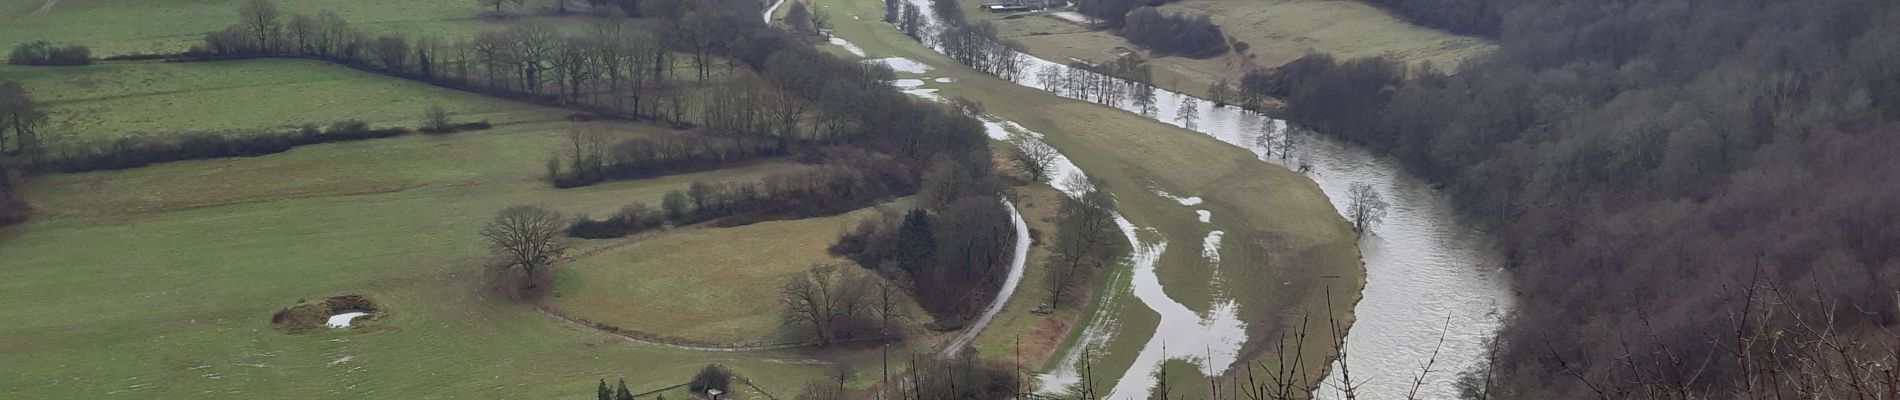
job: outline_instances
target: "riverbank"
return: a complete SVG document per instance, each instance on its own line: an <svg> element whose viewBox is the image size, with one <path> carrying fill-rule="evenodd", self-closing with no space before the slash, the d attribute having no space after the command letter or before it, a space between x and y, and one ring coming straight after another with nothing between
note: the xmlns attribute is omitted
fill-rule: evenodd
<svg viewBox="0 0 1900 400"><path fill-rule="evenodd" d="M1231 366L1274 361L1266 356L1275 339L1306 315L1325 321L1328 302L1334 305L1332 317L1348 321L1363 278L1351 230L1312 181L1212 138L1112 108L1067 99L969 70L901 35L880 21L882 4L872 0L854 0L823 5L832 16L836 34L873 58L904 57L932 67L920 73L901 73L899 77L922 80L918 88L945 97L965 97L983 104L990 114L1037 133L1095 178L1105 183L1138 240L1151 249L1154 291L1191 313L1205 317L1230 312L1244 331L1244 343L1219 343L1236 349L1231 355L1208 357L1206 349L1150 345L1165 315L1135 296L1133 281L1105 288L1092 308L1088 326L1109 335L1090 338L1098 390L1105 392L1131 370L1150 372L1160 365L1135 365L1145 349L1163 346L1147 356L1164 360L1218 360L1200 365L1196 374L1221 376ZM1310 371L1323 371L1334 338L1321 332L1308 336L1306 356L1299 361ZM1169 374L1178 395L1195 396L1205 378L1173 370ZM1199 197L1201 202L1185 204L1162 194L1177 197ZM984 336L1014 334L994 328ZM1200 221L1199 210L1212 214L1207 222ZM833 48L841 55L851 54L843 48ZM1210 241L1212 231L1224 232Z"/></svg>
<svg viewBox="0 0 1900 400"><path fill-rule="evenodd" d="M1154 57L1152 53L1106 30L1096 30L1049 12L1010 14L989 13L978 8L985 0L958 0L972 21L988 21L996 26L1001 37L1018 41L1029 54L1051 61L1066 62L1074 58L1104 65L1127 51L1149 58L1156 86L1205 98L1210 85L1223 78L1236 82L1247 70L1275 68L1310 53L1324 53L1346 58L1385 56L1413 64L1429 62L1443 69L1455 68L1465 60L1495 51L1497 46L1486 39L1457 35L1411 24L1391 13L1361 1L1269 0L1188 0L1168 3L1158 8L1163 12L1207 16L1235 41L1245 44L1242 50L1203 59L1179 57Z"/></svg>

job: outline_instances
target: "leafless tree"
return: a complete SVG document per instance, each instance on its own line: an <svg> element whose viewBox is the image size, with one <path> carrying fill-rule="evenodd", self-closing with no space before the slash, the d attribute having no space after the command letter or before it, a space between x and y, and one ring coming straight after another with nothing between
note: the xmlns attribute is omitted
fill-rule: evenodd
<svg viewBox="0 0 1900 400"><path fill-rule="evenodd" d="M1375 225L1380 222L1385 215L1389 205L1371 185L1361 182L1351 184L1348 195L1347 215L1355 232L1362 236Z"/></svg>
<svg viewBox="0 0 1900 400"><path fill-rule="evenodd" d="M0 80L0 157L11 154L23 156L30 162L37 162L43 152L39 130L48 122L48 114L40 110L38 105L19 82L8 80ZM10 149L6 144L10 138L14 145Z"/></svg>
<svg viewBox="0 0 1900 400"><path fill-rule="evenodd" d="M517 268L523 271L531 284L537 270L558 257L564 248L559 239L558 234L566 224L559 213L539 206L519 205L504 209L479 232L489 243L491 250L504 259L503 269Z"/></svg>
<svg viewBox="0 0 1900 400"><path fill-rule="evenodd" d="M282 29L279 20L279 12L275 5L268 0L248 0L239 10L242 27L251 35L258 48L268 52L275 49L276 41Z"/></svg>
<svg viewBox="0 0 1900 400"><path fill-rule="evenodd" d="M1190 98L1183 97L1177 110L1176 115L1176 119L1181 122L1186 129L1192 130L1197 129L1198 113L1198 100Z"/></svg>
<svg viewBox="0 0 1900 400"><path fill-rule="evenodd" d="M1041 181L1047 178L1059 154L1053 147L1039 140L1025 138L1016 140L1014 145L1010 149L1009 156L1024 172L1029 174L1032 181Z"/></svg>
<svg viewBox="0 0 1900 400"><path fill-rule="evenodd" d="M785 308L783 318L786 323L793 325L804 325L810 327L821 345L828 345L844 339L839 335L848 334L841 325L870 308L867 301L870 279L863 273L852 270L841 271L837 266L818 265L803 273L796 275L780 285L780 299Z"/></svg>
<svg viewBox="0 0 1900 400"><path fill-rule="evenodd" d="M317 34L318 25L316 19L306 14L294 14L287 26L289 35L294 42L295 47L293 51L300 54L306 54L313 53L313 47L314 39Z"/></svg>

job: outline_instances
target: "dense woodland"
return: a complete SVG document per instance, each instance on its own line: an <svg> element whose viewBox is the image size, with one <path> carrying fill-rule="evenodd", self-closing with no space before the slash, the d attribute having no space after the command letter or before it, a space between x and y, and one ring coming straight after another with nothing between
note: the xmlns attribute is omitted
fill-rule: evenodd
<svg viewBox="0 0 1900 400"><path fill-rule="evenodd" d="M1164 13L1152 7L1141 7L1127 12L1119 33L1130 42L1150 49L1157 57L1175 55L1192 58L1208 58L1226 53L1229 48L1225 34L1205 15L1190 15L1178 13Z"/></svg>
<svg viewBox="0 0 1900 400"><path fill-rule="evenodd" d="M1414 23L1459 34L1489 37L1497 37L1503 26L1500 7L1515 0L1366 0L1367 2L1390 10L1402 18Z"/></svg>
<svg viewBox="0 0 1900 400"><path fill-rule="evenodd" d="M1895 391L1896 291L1900 284L1900 159L1900 35L1900 3L1882 0L1581 2L1550 0L1501 0L1404 13L1428 22L1432 15L1502 15L1499 52L1451 73L1376 59L1339 61L1317 56L1290 65L1271 77L1256 73L1243 87L1287 96L1286 116L1325 133L1385 150L1452 194L1462 208L1488 228L1509 254L1521 307L1498 338L1495 367L1471 372L1463 383L1471 397L1532 398L1702 398L1857 397Z"/></svg>

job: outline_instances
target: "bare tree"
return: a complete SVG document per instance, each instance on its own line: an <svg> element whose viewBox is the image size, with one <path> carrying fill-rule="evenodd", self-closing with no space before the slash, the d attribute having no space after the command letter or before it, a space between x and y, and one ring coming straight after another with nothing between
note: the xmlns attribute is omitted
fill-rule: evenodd
<svg viewBox="0 0 1900 400"><path fill-rule="evenodd" d="M784 282L780 287L780 300L785 305L784 321L790 324L804 324L812 328L814 334L821 345L831 344L832 340L831 333L833 318L834 294L831 290L837 275L836 267L825 265L819 265Z"/></svg>
<svg viewBox="0 0 1900 400"><path fill-rule="evenodd" d="M563 250L563 245L559 242L558 234L565 224L560 213L538 206L516 205L503 210L480 231L481 235L488 240L492 251L504 258L503 269L519 268L526 274L531 288L534 284L533 279L537 270L557 257Z"/></svg>
<svg viewBox="0 0 1900 400"><path fill-rule="evenodd" d="M1176 119L1181 122L1186 129L1192 130L1197 129L1198 113L1198 100L1190 98L1183 97L1177 110L1176 115Z"/></svg>
<svg viewBox="0 0 1900 400"><path fill-rule="evenodd" d="M45 126L49 115L40 109L20 82L8 80L0 80L0 156L15 154L23 155L30 160L36 160L41 152L40 139L38 133L39 128ZM9 148L7 144L9 137L13 143L13 147Z"/></svg>
<svg viewBox="0 0 1900 400"><path fill-rule="evenodd" d="M1047 178L1059 154L1054 148L1039 140L1025 139L1015 140L1015 145L1011 146L1009 155L1019 168L1030 175L1031 180L1040 182Z"/></svg>
<svg viewBox="0 0 1900 400"><path fill-rule="evenodd" d="M1353 226L1355 232L1362 236L1383 218L1389 205L1371 185L1361 182L1357 182L1350 185L1348 197L1347 215Z"/></svg>
<svg viewBox="0 0 1900 400"><path fill-rule="evenodd" d="M239 12L242 26L252 37L256 42L258 49L268 52L274 50L277 39L281 31L281 26L278 20L279 12L275 5L268 0L250 0L240 7Z"/></svg>
<svg viewBox="0 0 1900 400"><path fill-rule="evenodd" d="M312 49L317 32L317 20L309 15L303 14L294 14L288 25L288 32L294 42L295 47L294 52L300 54L306 54L313 53Z"/></svg>

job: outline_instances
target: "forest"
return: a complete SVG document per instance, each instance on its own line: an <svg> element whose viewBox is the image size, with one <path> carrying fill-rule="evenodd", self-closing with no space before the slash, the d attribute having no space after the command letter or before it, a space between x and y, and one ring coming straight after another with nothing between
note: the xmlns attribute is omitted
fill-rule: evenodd
<svg viewBox="0 0 1900 400"><path fill-rule="evenodd" d="M1876 0L1761 2L1694 0L1615 2L1515 0L1467 3L1419 11L1400 6L1400 14L1449 30L1482 34L1483 15L1500 14L1500 51L1455 70L1375 59L1339 60L1313 55L1270 74L1249 74L1241 90L1285 96L1284 116L1321 132L1384 150L1453 195L1461 209L1488 228L1507 252L1521 305L1496 339L1493 365L1467 372L1461 384L1470 398L1705 398L1852 397L1893 391L1900 256L1899 162L1892 157L1900 143L1900 3Z"/></svg>

